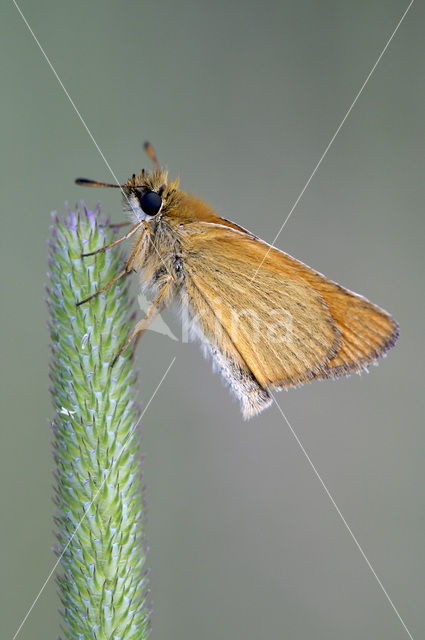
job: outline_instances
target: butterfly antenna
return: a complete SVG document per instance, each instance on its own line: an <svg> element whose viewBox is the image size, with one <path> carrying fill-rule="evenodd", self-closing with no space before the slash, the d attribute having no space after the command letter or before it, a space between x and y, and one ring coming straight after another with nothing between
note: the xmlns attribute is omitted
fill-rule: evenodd
<svg viewBox="0 0 425 640"><path fill-rule="evenodd" d="M145 142L144 144L144 148L147 154L152 161L154 165L156 170L159 171L160 167L155 153L153 147L150 142Z"/></svg>
<svg viewBox="0 0 425 640"><path fill-rule="evenodd" d="M76 184L84 186L97 187L119 188L121 189L125 187L125 185L114 184L83 178L77 178L75 181Z"/></svg>

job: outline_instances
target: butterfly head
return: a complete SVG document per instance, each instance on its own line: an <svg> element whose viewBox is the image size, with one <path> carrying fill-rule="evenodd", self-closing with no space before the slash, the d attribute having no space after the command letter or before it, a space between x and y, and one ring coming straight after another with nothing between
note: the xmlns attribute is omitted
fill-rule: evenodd
<svg viewBox="0 0 425 640"><path fill-rule="evenodd" d="M166 170L158 167L155 171L147 173L143 169L139 176L133 175L123 186L124 202L126 209L138 220L151 220L156 217L165 214L175 205L178 198L178 180L168 182Z"/></svg>
<svg viewBox="0 0 425 640"><path fill-rule="evenodd" d="M178 179L168 183L168 172L159 166L156 156L151 145L147 142L144 146L145 150L155 166L155 170L147 173L143 168L139 175L134 174L125 184L113 184L82 178L77 179L75 183L86 186L92 186L120 188L123 194L125 207L136 221L151 220L164 214L174 207L179 202L178 185Z"/></svg>

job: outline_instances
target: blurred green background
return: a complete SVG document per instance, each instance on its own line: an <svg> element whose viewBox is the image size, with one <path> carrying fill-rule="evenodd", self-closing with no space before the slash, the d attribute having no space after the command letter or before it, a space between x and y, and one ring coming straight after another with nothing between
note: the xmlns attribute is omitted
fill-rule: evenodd
<svg viewBox="0 0 425 640"><path fill-rule="evenodd" d="M181 173L183 187L202 196L225 215L271 242L408 4L400 0L181 1L67 2L21 0L21 8L117 176L123 180L149 163L140 145L149 138L172 174ZM408 637L276 407L244 424L239 409L198 349L149 331L139 349L141 399L146 403L174 355L177 360L146 414L143 428L154 611L153 640L281 639L400 639ZM312 385L277 396L278 400L415 639L424 636L424 404L424 132L425 62L423 44L424 5L416 1L278 240L278 246L392 312L402 326L398 346L368 375ZM37 47L12 1L3 5L0 25L2 113L2 308L1 551L1 637L11 639L52 567L52 460L48 420L52 414L48 393L48 340L44 291L49 214L82 198L93 208L100 197L104 209L115 221L123 220L118 193L83 190L72 183L76 176L112 179L103 161ZM41 595L18 637L22 640L55 638L60 624L53 578Z"/></svg>

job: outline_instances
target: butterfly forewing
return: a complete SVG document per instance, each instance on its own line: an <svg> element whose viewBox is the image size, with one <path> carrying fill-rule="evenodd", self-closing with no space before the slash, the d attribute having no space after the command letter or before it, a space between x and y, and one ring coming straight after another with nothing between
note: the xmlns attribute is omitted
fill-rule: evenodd
<svg viewBox="0 0 425 640"><path fill-rule="evenodd" d="M185 225L180 239L185 267L187 301L209 351L219 369L243 403L247 393L246 384L250 386L251 398L244 410L246 417L256 413L269 404L270 398L267 389L293 387L315 378L332 377L362 369L384 352L396 338L397 325L388 314L365 299L344 289L295 259L248 234L221 225L198 222ZM243 381L235 385L236 373Z"/></svg>

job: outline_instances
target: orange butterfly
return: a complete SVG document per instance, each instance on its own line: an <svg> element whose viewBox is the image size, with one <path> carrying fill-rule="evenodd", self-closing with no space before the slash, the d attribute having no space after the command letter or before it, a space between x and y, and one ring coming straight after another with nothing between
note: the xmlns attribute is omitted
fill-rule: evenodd
<svg viewBox="0 0 425 640"><path fill-rule="evenodd" d="M174 300L178 303L188 336L199 341L238 399L245 419L257 414L272 403L270 391L293 387L314 379L335 378L365 369L394 345L398 335L398 325L389 314L363 297L344 288L287 254L269 245L245 229L219 216L203 201L179 189L178 180L168 181L166 171L159 166L151 145L146 142L145 147L155 166L155 171L132 176L123 186L84 179L75 180L80 185L122 188L126 208L135 224L129 232L109 245L87 255L98 253L132 236L134 247L125 268L111 281L93 295L98 295L123 276L133 271L139 272L142 288L156 296L146 316L136 326L114 359L112 364L135 337L136 343L155 316Z"/></svg>

